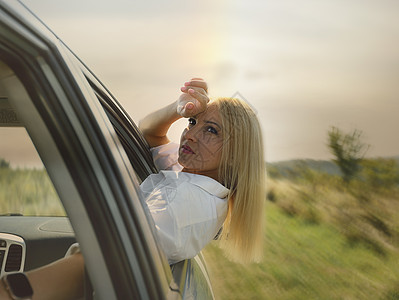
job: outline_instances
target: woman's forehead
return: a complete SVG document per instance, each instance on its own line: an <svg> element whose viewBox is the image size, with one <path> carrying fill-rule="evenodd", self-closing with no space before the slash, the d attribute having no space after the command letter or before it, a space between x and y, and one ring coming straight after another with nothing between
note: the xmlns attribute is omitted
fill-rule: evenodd
<svg viewBox="0 0 399 300"><path fill-rule="evenodd" d="M214 103L210 103L205 111L197 115L197 118L206 119L208 119L221 120L218 106Z"/></svg>

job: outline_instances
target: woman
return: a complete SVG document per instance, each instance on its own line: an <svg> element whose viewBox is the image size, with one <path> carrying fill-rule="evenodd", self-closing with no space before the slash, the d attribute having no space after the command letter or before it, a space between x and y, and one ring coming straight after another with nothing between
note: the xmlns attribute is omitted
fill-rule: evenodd
<svg viewBox="0 0 399 300"><path fill-rule="evenodd" d="M182 171L173 175L177 193L169 203L162 203L159 207L167 207L171 212L159 209L164 213L160 215L151 211L157 226L162 220L166 222L158 230L161 242L170 262L194 257L223 227L220 237L229 256L237 261L244 262L256 261L260 259L262 251L262 231L263 205L265 189L265 175L262 138L260 127L256 115L246 103L237 99L221 98L209 103L206 84L201 78L193 78L180 89L183 93L177 101L149 115L140 122L140 129L152 149L154 160L159 169ZM170 124L183 117L189 118L187 128L183 131L179 146L170 143L167 134ZM161 203L152 200L150 195L145 194L150 210ZM154 180L150 176L141 186L145 190L147 181ZM180 225L179 216L185 217ZM156 178L163 176L157 173ZM174 224L174 228L170 228L170 224Z"/></svg>
<svg viewBox="0 0 399 300"><path fill-rule="evenodd" d="M213 239L217 236L222 240L228 255L237 261L246 262L259 260L262 252L262 227L265 178L262 138L259 124L255 114L247 104L237 99L221 98L209 103L206 84L201 78L193 78L180 89L183 93L177 101L149 115L140 122L140 128L152 151L155 163L161 171L157 174L151 175L141 184L141 190L155 223L159 239L169 262L173 263L194 257ZM83 285L84 263L82 255L78 252L47 266L27 273L34 292L34 299L73 299L83 294ZM171 124L182 117L189 118L188 126L182 133L180 145L171 143L166 135ZM0 299L9 299L3 285L0 284Z"/></svg>

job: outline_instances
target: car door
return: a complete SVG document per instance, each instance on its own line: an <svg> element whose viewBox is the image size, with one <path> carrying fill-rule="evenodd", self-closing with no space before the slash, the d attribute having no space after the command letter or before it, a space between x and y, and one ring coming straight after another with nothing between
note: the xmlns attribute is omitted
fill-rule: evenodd
<svg viewBox="0 0 399 300"><path fill-rule="evenodd" d="M20 3L12 1L1 1L0 58L3 72L2 85L5 98L18 117L19 122L24 126L40 156L62 202L84 256L87 271L98 299L161 299L178 294L174 289L171 273L154 237L153 227L141 202L138 192L139 179L134 170L113 126L75 58L63 44L37 19L28 12Z"/></svg>

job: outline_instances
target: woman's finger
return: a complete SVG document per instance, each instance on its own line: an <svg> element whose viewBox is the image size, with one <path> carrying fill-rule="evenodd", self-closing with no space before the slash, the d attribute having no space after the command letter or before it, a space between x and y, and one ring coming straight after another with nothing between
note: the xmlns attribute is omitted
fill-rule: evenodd
<svg viewBox="0 0 399 300"><path fill-rule="evenodd" d="M189 86L184 86L183 88L182 86L180 90L185 93L188 93L189 89L192 89L199 92L200 93L204 95L208 95L207 94L206 90L201 87Z"/></svg>
<svg viewBox="0 0 399 300"><path fill-rule="evenodd" d="M194 78L189 81L184 83L184 86L187 87L198 87L204 89L207 93L208 91L208 86L206 82L199 78Z"/></svg>
<svg viewBox="0 0 399 300"><path fill-rule="evenodd" d="M185 92L186 93L192 96L195 95L199 94L207 98L208 98L207 93L204 89L199 87L189 86L190 87L186 87ZM201 98L202 99L197 99L199 100L203 99ZM192 92L194 91L195 93Z"/></svg>
<svg viewBox="0 0 399 300"><path fill-rule="evenodd" d="M187 92L188 94L198 100L202 105L206 105L209 101L209 99L205 91L201 88L190 87Z"/></svg>
<svg viewBox="0 0 399 300"><path fill-rule="evenodd" d="M179 105L177 110L179 114L183 117L187 117L186 118L194 116L196 113L196 108L193 102L189 102L183 105Z"/></svg>

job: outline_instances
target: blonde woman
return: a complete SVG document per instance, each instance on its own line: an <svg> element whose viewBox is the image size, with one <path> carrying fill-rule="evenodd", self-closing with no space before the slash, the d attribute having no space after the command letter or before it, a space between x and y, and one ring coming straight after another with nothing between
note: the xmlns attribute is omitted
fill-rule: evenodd
<svg viewBox="0 0 399 300"><path fill-rule="evenodd" d="M248 104L237 99L227 98L219 98L210 103L207 94L207 85L201 78L193 78L180 89L183 93L177 101L149 115L140 122L140 129L152 149L154 160L159 169L173 170L175 178L173 184L177 188L173 198L163 197L160 202L151 200L151 196L147 197L149 207L160 205L163 209L161 214L151 213L157 225L157 220L167 220L158 232L163 247L170 261L185 259L193 257L222 230L219 236L228 255L237 261L248 262L260 260L262 252L262 232L263 204L265 197L265 173L261 130L257 117ZM170 143L167 134L170 124L183 117L189 118L187 128L183 131L179 145ZM185 216L180 224L179 216Z"/></svg>
<svg viewBox="0 0 399 300"><path fill-rule="evenodd" d="M141 190L155 223L159 239L170 264L196 256L207 244L217 236L221 239L228 255L237 261L248 262L260 260L262 252L262 232L263 204L265 196L265 174L261 131L256 115L246 103L237 99L221 98L209 103L206 84L201 78L193 78L180 89L183 93L177 101L149 115L140 122L140 128L151 149L155 163L161 171L157 174L150 175L141 185ZM26 274L34 292L34 299L74 299L83 295L84 259L77 246L70 248L75 253L52 264ZM171 143L167 136L168 129L174 122L183 117L188 118L188 126L182 133L180 145ZM4 285L0 283L0 299L10 299Z"/></svg>

